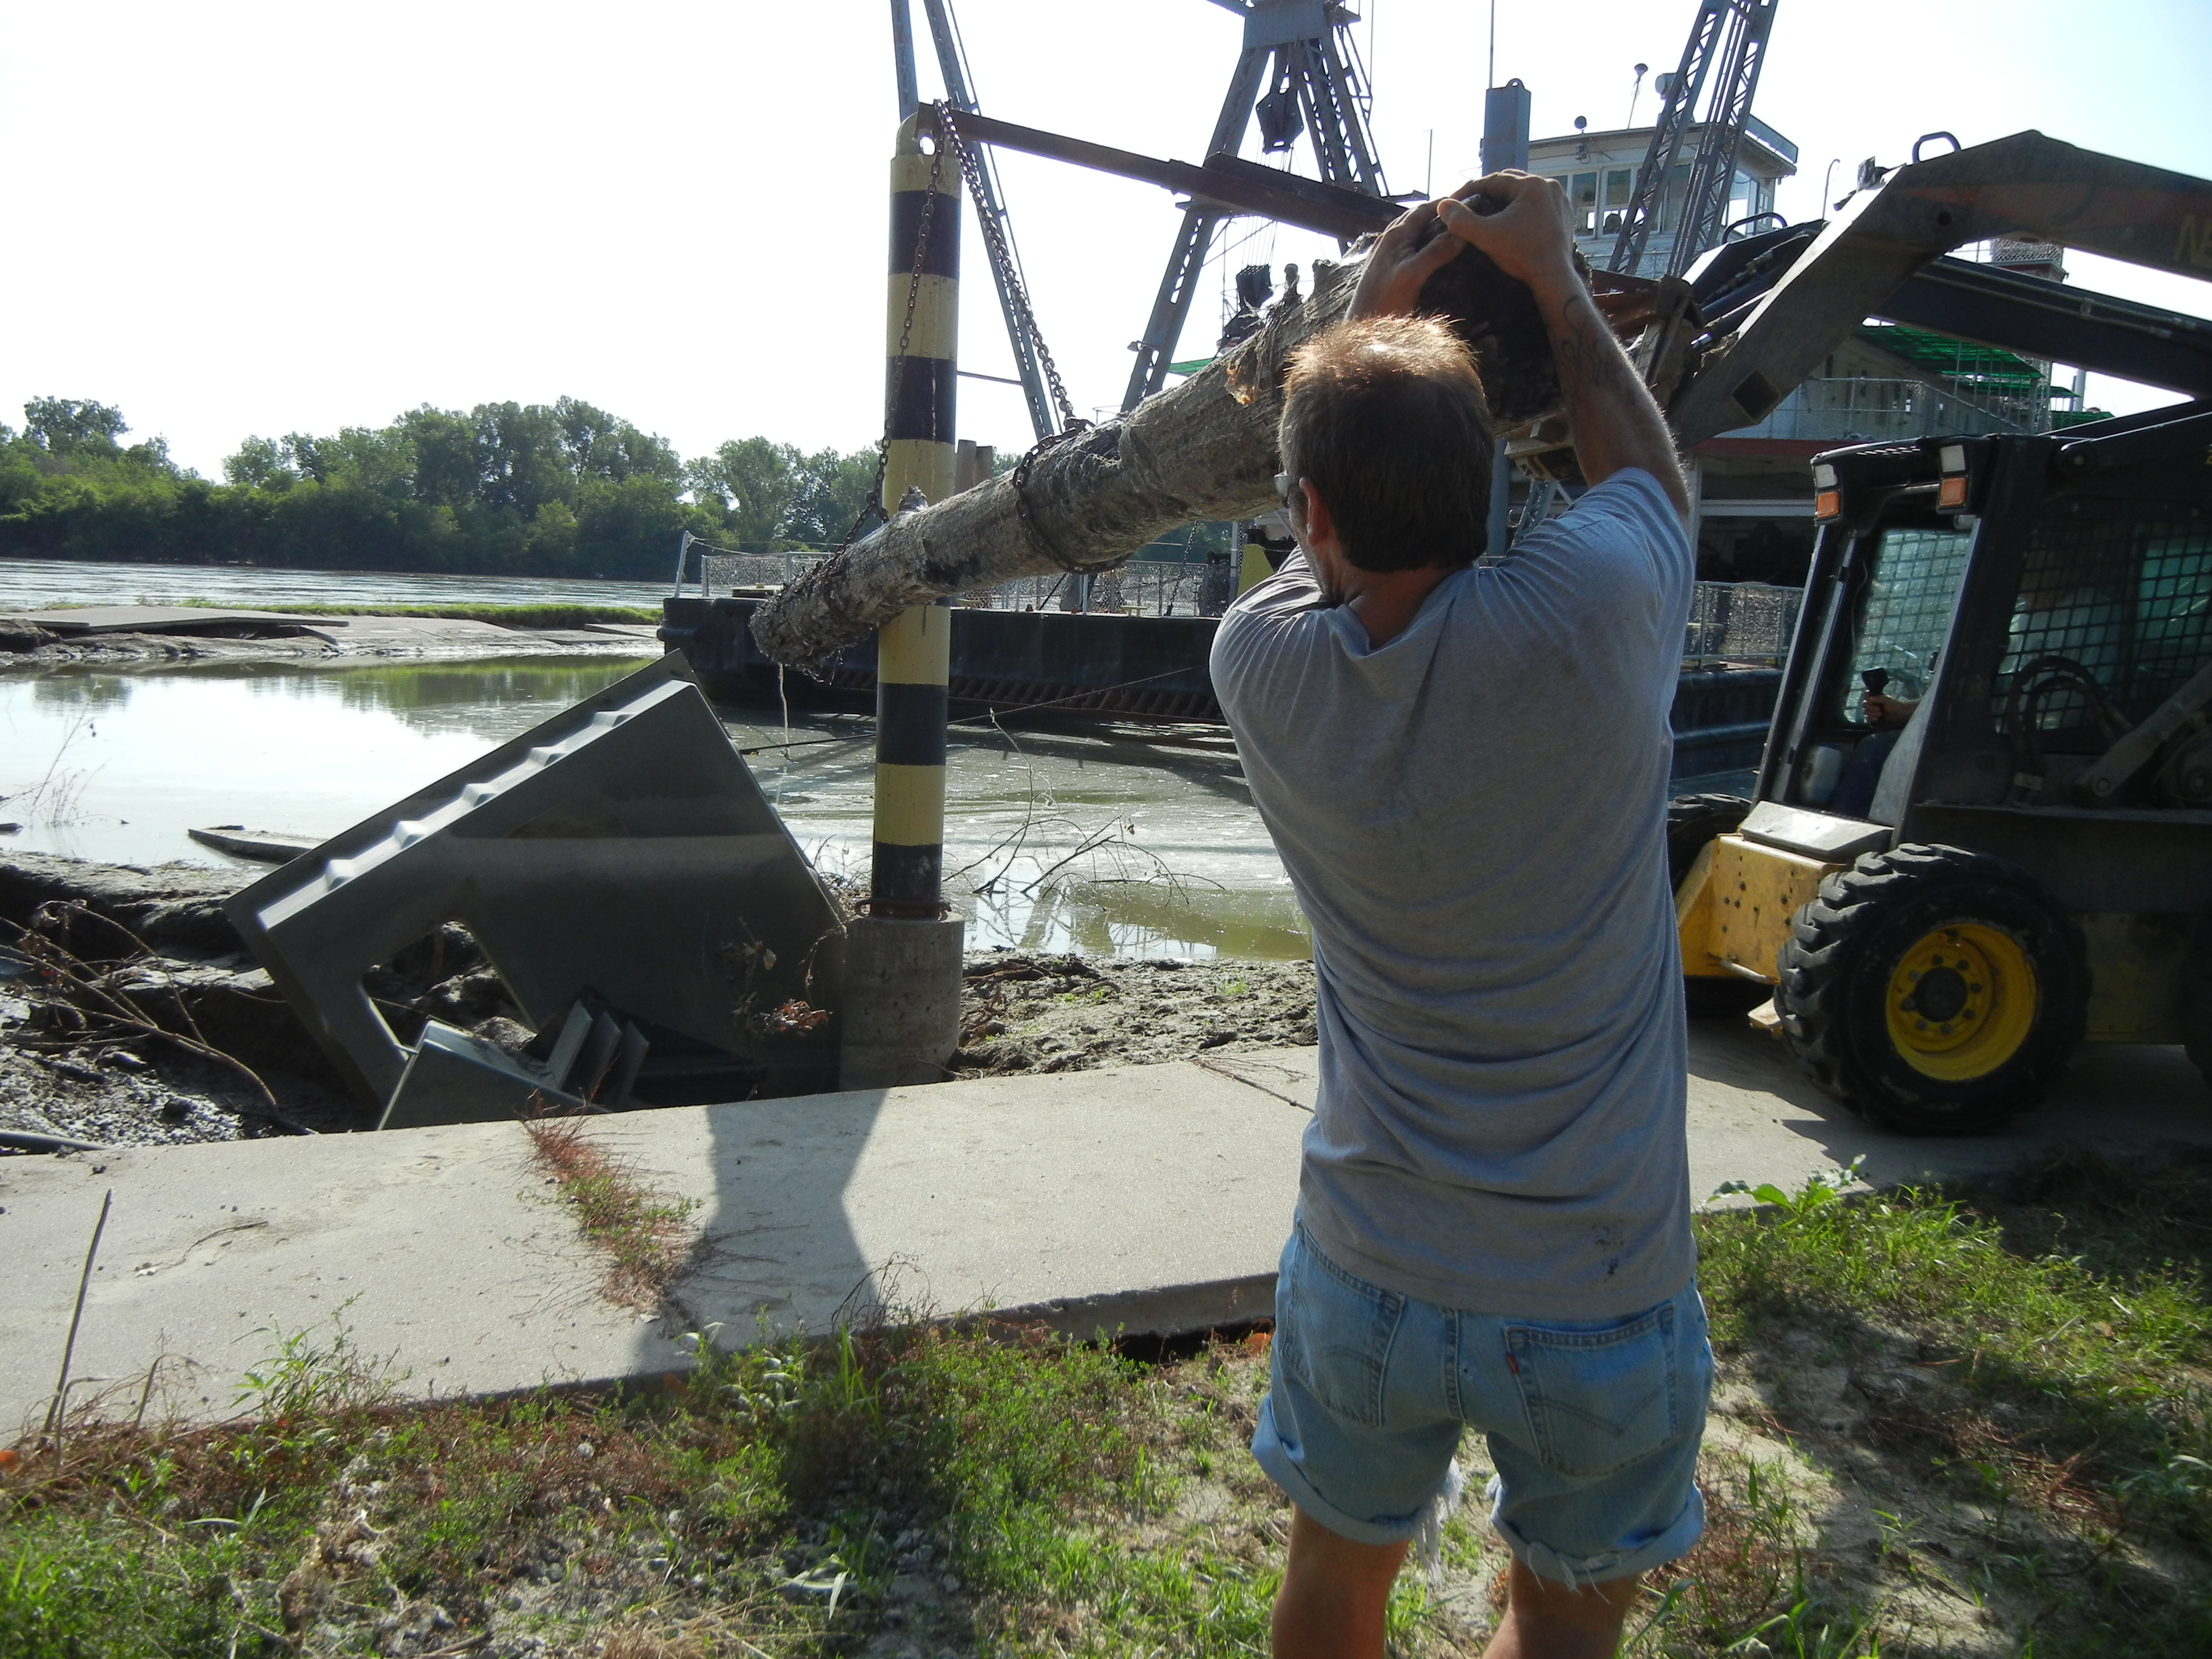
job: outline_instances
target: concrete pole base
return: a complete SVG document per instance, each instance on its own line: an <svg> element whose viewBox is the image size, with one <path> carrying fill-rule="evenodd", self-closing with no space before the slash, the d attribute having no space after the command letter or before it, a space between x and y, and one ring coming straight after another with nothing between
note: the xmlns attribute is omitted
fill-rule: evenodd
<svg viewBox="0 0 2212 1659"><path fill-rule="evenodd" d="M915 920L863 915L850 921L846 945L840 1087L848 1091L944 1081L958 1042L964 949L964 923L961 919Z"/></svg>

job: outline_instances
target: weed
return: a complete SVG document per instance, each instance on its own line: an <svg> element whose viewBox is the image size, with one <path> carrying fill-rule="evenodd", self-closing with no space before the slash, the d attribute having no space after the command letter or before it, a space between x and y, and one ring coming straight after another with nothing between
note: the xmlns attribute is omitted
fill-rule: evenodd
<svg viewBox="0 0 2212 1659"><path fill-rule="evenodd" d="M601 1288L617 1304L653 1310L683 1269L691 1237L687 1218L699 1207L697 1200L665 1198L653 1192L631 1164L591 1139L585 1132L585 1119L537 1118L525 1123L538 1162L575 1212L584 1237L608 1259Z"/></svg>
<svg viewBox="0 0 2212 1659"><path fill-rule="evenodd" d="M83 820L82 796L99 769L76 768L64 765L74 748L85 739L98 737L94 708L81 706L72 710L64 722L56 750L38 783L0 799L27 822L58 828L76 823Z"/></svg>
<svg viewBox="0 0 2212 1659"><path fill-rule="evenodd" d="M1769 1182L1754 1186L1738 1181L1725 1182L1716 1188L1713 1197L1732 1194L1747 1194L1761 1204L1774 1206L1799 1218L1826 1204L1832 1203L1850 1187L1862 1183L1860 1171L1866 1159L1862 1153L1848 1166L1812 1175L1794 1194Z"/></svg>
<svg viewBox="0 0 2212 1659"><path fill-rule="evenodd" d="M280 1327L264 1328L255 1334L270 1337L276 1346L262 1361L242 1376L244 1385L233 1404L249 1407L254 1415L281 1425L335 1415L349 1417L386 1402L392 1395L397 1381L384 1365L367 1360L357 1350L343 1319L354 1299L350 1297L329 1316L330 1334L318 1343L313 1330L286 1332Z"/></svg>

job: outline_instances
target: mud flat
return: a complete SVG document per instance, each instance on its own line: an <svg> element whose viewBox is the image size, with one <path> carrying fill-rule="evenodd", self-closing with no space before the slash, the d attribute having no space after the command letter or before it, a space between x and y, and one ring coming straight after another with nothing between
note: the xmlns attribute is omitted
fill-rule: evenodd
<svg viewBox="0 0 2212 1659"><path fill-rule="evenodd" d="M661 649L654 626L641 623L592 623L573 628L523 628L465 617L401 616L342 616L158 605L87 607L0 614L0 672L40 672L73 667L151 668L204 663L313 662L344 658L431 658L455 660L524 655L656 655Z"/></svg>

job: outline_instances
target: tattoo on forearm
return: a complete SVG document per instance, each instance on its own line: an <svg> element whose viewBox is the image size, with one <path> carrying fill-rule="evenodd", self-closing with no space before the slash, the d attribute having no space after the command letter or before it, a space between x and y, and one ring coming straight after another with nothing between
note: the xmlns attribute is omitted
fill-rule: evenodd
<svg viewBox="0 0 2212 1659"><path fill-rule="evenodd" d="M1559 307L1549 331L1561 389L1577 447L1586 467L1593 459L1604 467L1638 465L1648 468L1681 507L1684 488L1672 436L1658 408L1589 293L1578 286Z"/></svg>
<svg viewBox="0 0 2212 1659"><path fill-rule="evenodd" d="M1563 391L1571 404L1578 396L1624 396L1640 401L1646 394L1596 307L1585 291L1571 295L1561 307L1558 325L1552 331L1552 344Z"/></svg>

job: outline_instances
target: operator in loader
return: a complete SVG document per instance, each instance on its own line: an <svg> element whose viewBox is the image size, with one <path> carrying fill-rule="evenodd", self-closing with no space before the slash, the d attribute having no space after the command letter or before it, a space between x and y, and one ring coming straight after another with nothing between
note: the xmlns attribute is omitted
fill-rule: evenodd
<svg viewBox="0 0 2212 1659"><path fill-rule="evenodd" d="M1299 550L1228 611L1211 665L1253 792L1310 921L1318 979L1321 1085L1304 1147L1295 1226L1280 1261L1271 1386L1253 1452L1297 1506L1273 1630L1277 1656L1381 1656L1385 1599L1413 1534L1455 1496L1462 1431L1488 1435L1492 1519L1513 1553L1510 1602L1491 1656L1610 1656L1644 1571L1686 1553L1704 1525L1693 1473L1711 1370L1689 1226L1684 1009L1663 837L1673 700L1693 580L1685 490L1668 430L1574 267L1568 200L1551 180L1502 173L1410 210L1381 236L1347 319L1302 348L1287 381L1278 482ZM1469 243L1533 290L1545 319L1587 490L1567 515L1532 530L1501 564L1474 568L1485 544L1492 446L1474 361L1445 322L1412 315L1423 282Z"/></svg>

